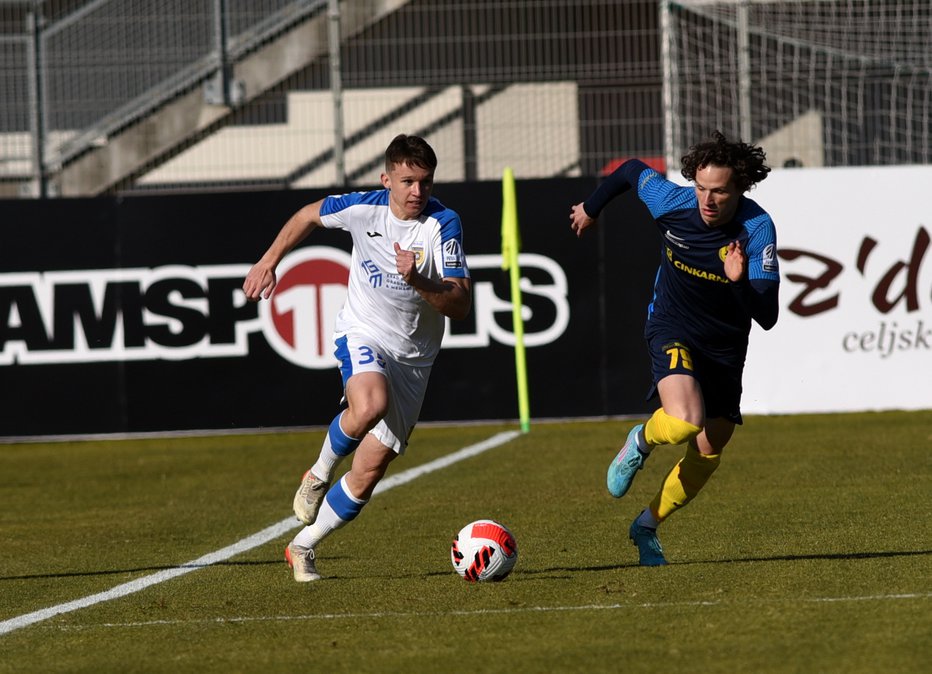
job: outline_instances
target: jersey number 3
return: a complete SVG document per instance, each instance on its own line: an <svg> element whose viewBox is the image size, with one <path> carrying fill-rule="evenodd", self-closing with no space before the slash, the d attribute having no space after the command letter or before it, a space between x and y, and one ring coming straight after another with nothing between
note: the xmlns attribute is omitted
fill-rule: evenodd
<svg viewBox="0 0 932 674"><path fill-rule="evenodd" d="M365 365L375 361L379 366L384 368L384 359L379 352L375 352L369 346L361 346L359 350L360 357L358 361L358 365Z"/></svg>

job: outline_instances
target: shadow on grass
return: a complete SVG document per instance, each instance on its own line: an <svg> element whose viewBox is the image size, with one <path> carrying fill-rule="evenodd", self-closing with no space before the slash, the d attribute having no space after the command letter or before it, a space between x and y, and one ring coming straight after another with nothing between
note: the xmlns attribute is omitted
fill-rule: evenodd
<svg viewBox="0 0 932 674"><path fill-rule="evenodd" d="M703 560L669 561L670 566L702 565L709 564L726 564L814 560L848 560L908 557L932 555L932 550L916 550L911 551L852 552L848 553L823 553L750 557L740 557L724 559L707 559ZM522 575L550 574L558 572L605 571L641 566L635 561L617 564L596 566L562 567L552 567L533 569L521 568Z"/></svg>
<svg viewBox="0 0 932 674"><path fill-rule="evenodd" d="M851 560L908 557L932 555L932 550L916 550L914 551L894 551L808 554L680 561L671 561L669 565L735 564L735 563L816 560ZM70 572L13 576L0 576L0 582L7 581L78 577L87 577L156 572L181 568L205 568L213 566L224 567L279 566L284 564L284 560L265 560L223 561L212 564L182 565L167 565L96 571ZM560 573L609 571L618 569L640 567L636 561L609 565L589 566L533 568L521 567L520 575L527 576ZM426 573L391 575L391 578L447 576L449 571L434 571ZM328 561L346 558L345 556L328 558Z"/></svg>
<svg viewBox="0 0 932 674"><path fill-rule="evenodd" d="M932 550L916 550L912 551L890 551L868 552L795 554L754 557L743 557L730 559L696 560L677 562L672 562L685 565L690 564L724 564L752 562L792 561L813 560L848 560L894 558L932 555Z"/></svg>
<svg viewBox="0 0 932 674"><path fill-rule="evenodd" d="M0 582L4 581L61 578L105 576L141 573L150 573L171 570L179 568L188 568L192 569L229 566L233 567L256 566L284 566L286 562L284 558L272 560L261 560L223 561L210 564L195 564L165 565L94 571L70 572L22 575L16 576L0 576ZM330 559L339 559L342 557L334 557Z"/></svg>

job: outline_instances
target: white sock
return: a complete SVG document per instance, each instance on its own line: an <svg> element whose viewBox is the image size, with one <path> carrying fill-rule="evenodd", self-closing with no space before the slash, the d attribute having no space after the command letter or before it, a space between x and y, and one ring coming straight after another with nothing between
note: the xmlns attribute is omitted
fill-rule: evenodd
<svg viewBox="0 0 932 674"><path fill-rule="evenodd" d="M335 453L330 446L329 435L325 439L318 458L314 465L311 468L311 472L318 478L327 482L330 481L334 471L339 465L344 457Z"/></svg>
<svg viewBox="0 0 932 674"><path fill-rule="evenodd" d="M307 548L315 548L319 542L335 530L343 526L346 522L337 516L333 509L325 499L321 505L315 521L310 525L305 527L297 534L293 540L293 544Z"/></svg>
<svg viewBox="0 0 932 674"><path fill-rule="evenodd" d="M637 447L641 454L646 455L650 454L653 447L647 443L644 433L644 428L642 427L636 434L636 439Z"/></svg>
<svg viewBox="0 0 932 674"><path fill-rule="evenodd" d="M343 499L337 499L338 504L342 501L344 505L337 505L346 513L346 518L340 516L334 508L330 498L324 498L314 523L301 530L292 541L297 545L307 548L315 548L318 543L334 531L340 528L353 519L367 502L353 496L346 485L346 475L327 492L330 497L330 492L335 490L343 495Z"/></svg>
<svg viewBox="0 0 932 674"><path fill-rule="evenodd" d="M361 439L348 436L342 428L341 420L345 412L338 413L331 423L322 445L318 459L311 469L312 474L329 483L333 473L343 459L354 451L360 443Z"/></svg>

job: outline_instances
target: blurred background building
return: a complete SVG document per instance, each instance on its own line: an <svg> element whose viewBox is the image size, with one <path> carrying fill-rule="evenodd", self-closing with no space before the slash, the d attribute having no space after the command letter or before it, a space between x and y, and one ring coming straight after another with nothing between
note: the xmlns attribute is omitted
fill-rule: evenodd
<svg viewBox="0 0 932 674"><path fill-rule="evenodd" d="M932 4L927 0L730 0L173 0L0 0L0 199L128 193L372 185L378 181L384 147L398 131L427 136L442 158L438 181L498 180L509 165L518 179L602 174L634 155L661 169L676 166L681 153L716 129L764 145L773 167L930 164L932 157Z"/></svg>

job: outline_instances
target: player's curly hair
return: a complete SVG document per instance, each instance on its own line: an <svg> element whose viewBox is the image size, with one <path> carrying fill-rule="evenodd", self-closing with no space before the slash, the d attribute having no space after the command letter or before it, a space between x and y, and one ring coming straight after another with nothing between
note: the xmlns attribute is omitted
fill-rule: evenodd
<svg viewBox="0 0 932 674"><path fill-rule="evenodd" d="M710 140L691 147L689 153L682 157L682 174L688 181L694 181L698 170L710 165L732 168L734 184L742 193L750 189L756 184L766 178L771 169L766 164L766 156L762 148L739 141L730 143L720 131L715 131Z"/></svg>
<svg viewBox="0 0 932 674"><path fill-rule="evenodd" d="M385 152L386 171L390 171L394 164L405 164L427 170L432 171L436 169L438 162L435 152L427 142L419 136L400 134L391 141Z"/></svg>

